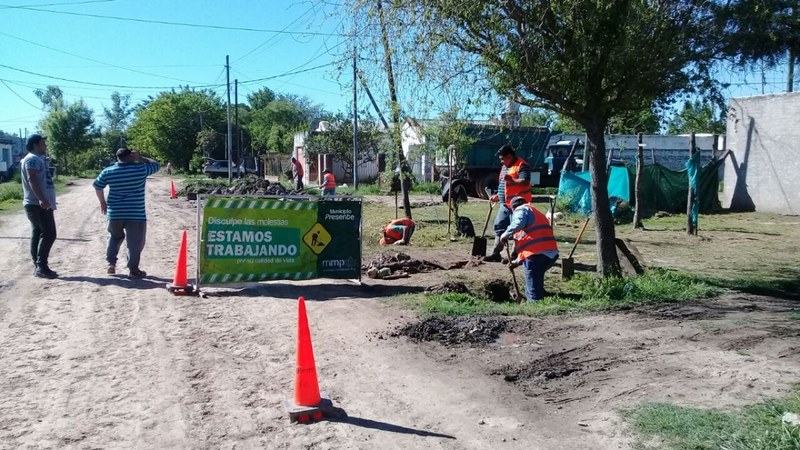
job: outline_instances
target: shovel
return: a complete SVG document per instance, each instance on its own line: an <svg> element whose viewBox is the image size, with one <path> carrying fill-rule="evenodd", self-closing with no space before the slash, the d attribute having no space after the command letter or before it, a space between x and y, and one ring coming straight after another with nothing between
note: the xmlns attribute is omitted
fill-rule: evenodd
<svg viewBox="0 0 800 450"><path fill-rule="evenodd" d="M474 238L472 249L472 256L486 256L487 246L487 239L485 236L488 227L488 223L491 217L491 214L493 209L494 203L490 201L489 208L481 235ZM491 197L491 189L487 187L485 191L488 197Z"/></svg>
<svg viewBox="0 0 800 450"><path fill-rule="evenodd" d="M523 303L524 297L521 295L516 276L514 269L509 266L510 271L512 276L512 281L515 293L515 298L513 299L519 303ZM508 243L506 243L506 251L509 264L512 260L510 249Z"/></svg>
<svg viewBox="0 0 800 450"><path fill-rule="evenodd" d="M569 254L567 258L562 258L561 262L562 274L562 280L566 281L570 279L574 274L574 263L573 256L578 244L579 244L591 218L591 216L585 220L583 225Z"/></svg>

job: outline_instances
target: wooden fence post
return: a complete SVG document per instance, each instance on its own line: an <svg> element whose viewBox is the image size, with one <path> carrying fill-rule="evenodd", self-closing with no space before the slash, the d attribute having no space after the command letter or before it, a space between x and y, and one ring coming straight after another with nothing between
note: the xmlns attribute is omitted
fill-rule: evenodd
<svg viewBox="0 0 800 450"><path fill-rule="evenodd" d="M642 200L641 199L641 185L643 169L643 137L642 133L638 133L638 138L636 167L635 188L635 198L634 221L634 229L643 229L641 207Z"/></svg>
<svg viewBox="0 0 800 450"><path fill-rule="evenodd" d="M692 214L693 207L696 200L696 193L693 188L691 180L688 174L688 168L687 170L688 188L687 209L687 234L692 235L697 235L697 230L693 221ZM696 141L695 132L691 132L690 137L690 160L693 158L697 150L696 147Z"/></svg>

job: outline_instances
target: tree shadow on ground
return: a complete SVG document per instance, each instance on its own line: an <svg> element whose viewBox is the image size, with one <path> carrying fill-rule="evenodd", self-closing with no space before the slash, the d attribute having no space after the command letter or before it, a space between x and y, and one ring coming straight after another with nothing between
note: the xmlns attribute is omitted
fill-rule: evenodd
<svg viewBox="0 0 800 450"><path fill-rule="evenodd" d="M85 282L95 284L99 286L115 286L127 289L145 290L154 289L165 289L166 283L172 281L156 277L149 277L142 279L134 279L120 274L115 276L103 277L75 276L60 276L59 280L70 282Z"/></svg>
<svg viewBox="0 0 800 450"><path fill-rule="evenodd" d="M345 298L354 298L369 299L404 294L420 293L424 291L424 287L416 286L408 286L353 284L327 284L323 283L305 284L277 283L260 283L258 284L227 290L205 293L210 297L269 297L291 299L296 299L300 296L304 296L307 301L324 301Z"/></svg>

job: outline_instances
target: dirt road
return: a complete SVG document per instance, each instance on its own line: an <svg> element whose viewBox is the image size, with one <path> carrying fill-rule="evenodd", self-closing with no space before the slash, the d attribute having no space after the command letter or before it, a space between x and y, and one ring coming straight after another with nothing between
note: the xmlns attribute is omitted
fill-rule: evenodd
<svg viewBox="0 0 800 450"><path fill-rule="evenodd" d="M138 281L104 274L105 225L88 181L80 181L59 199L57 218L60 233L50 263L63 277L53 281L33 279L27 250L28 222L22 213L0 216L0 439L0 448L173 448L366 449L372 448L493 449L626 448L627 438L613 408L650 396L662 400L673 392L735 404L785 390L797 368L797 335L765 336L757 325L736 340L758 334L760 347L780 338L786 343L758 356L755 363L741 367L733 348L724 349L696 338L703 331L668 318L611 315L531 323L530 333L541 331L546 343L533 347L515 343L501 348L519 368L543 353L582 344L586 354L607 348L625 357L625 363L597 371L617 380L592 386L565 386L580 393L581 401L550 402L512 376L488 369L497 353L485 348L452 348L385 337L387 331L407 322L409 313L375 300L388 290L321 281L292 284L268 284L252 290L216 290L206 298L171 297L163 287L171 277L180 230L188 229L193 240L195 216L188 202L168 200L168 179L155 177L148 184L149 235L142 266L153 277ZM297 295L306 295L321 385L350 416L346 421L291 426L280 405L292 390ZM647 358L630 358L626 346L637 340ZM645 382L625 379L625 375L647 374ZM638 364L639 372L626 370Z"/></svg>

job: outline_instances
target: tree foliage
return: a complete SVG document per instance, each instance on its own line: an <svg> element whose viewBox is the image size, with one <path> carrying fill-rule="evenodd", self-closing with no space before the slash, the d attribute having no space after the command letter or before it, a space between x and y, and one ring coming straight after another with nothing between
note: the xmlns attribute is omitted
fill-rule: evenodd
<svg viewBox="0 0 800 450"><path fill-rule="evenodd" d="M615 232L608 199L604 133L614 116L669 102L677 95L692 90L710 90L715 86L710 72L712 58L719 50L719 40L709 3L698 0L668 0L657 2L618 0L506 0L498 3L478 0L404 0L395 2L395 6L414 13L413 30L418 33L418 44L453 48L477 58L498 93L533 108L545 108L573 119L586 129L591 160L593 208L597 233L598 271L605 275L618 275L620 271L614 242Z"/></svg>
<svg viewBox="0 0 800 450"><path fill-rule="evenodd" d="M133 111L130 105L130 95L120 93L115 91L111 95L111 107L104 107L103 113L106 123L106 129L110 132L121 132L125 130L129 122L129 120Z"/></svg>
<svg viewBox="0 0 800 450"><path fill-rule="evenodd" d="M764 62L767 67L772 67L785 60L787 53L792 52L795 58L800 57L800 4L795 0L734 0L717 5L716 21L725 29L725 41L724 51L727 56L734 59L739 65L745 66L758 62Z"/></svg>
<svg viewBox="0 0 800 450"><path fill-rule="evenodd" d="M131 146L149 154L162 161L170 161L177 167L187 170L197 147L197 134L204 129L208 128L223 134L226 130L226 110L221 99L213 91L203 90L193 90L185 88L179 91L162 92L156 97L147 101L142 107L137 109L134 120L128 129Z"/></svg>
<svg viewBox="0 0 800 450"><path fill-rule="evenodd" d="M726 125L724 120L719 114L715 114L714 108L711 103L698 100L685 102L681 111L674 115L667 123L667 134L688 134L692 132L701 133L724 134L726 130Z"/></svg>
<svg viewBox="0 0 800 450"><path fill-rule="evenodd" d="M50 111L54 109L60 109L63 105L63 91L58 86L50 85L43 89L37 89L33 92L41 102L45 110Z"/></svg>
<svg viewBox="0 0 800 450"><path fill-rule="evenodd" d="M71 103L64 102L63 96L50 96L47 104L49 111L40 123L40 127L48 137L48 142L50 153L56 161L62 173L73 174L80 173L84 168L79 165L75 156L91 148L95 137L93 111L81 100Z"/></svg>
<svg viewBox="0 0 800 450"><path fill-rule="evenodd" d="M338 113L333 117L329 130L322 132L310 132L306 139L304 148L307 155L312 158L316 158L320 154L328 154L333 155L335 161L340 162L344 165L346 176L352 175L354 162L353 137L353 120L343 113ZM374 120L361 118L358 123L359 167L375 160L378 153L387 152L387 135L381 132Z"/></svg>

